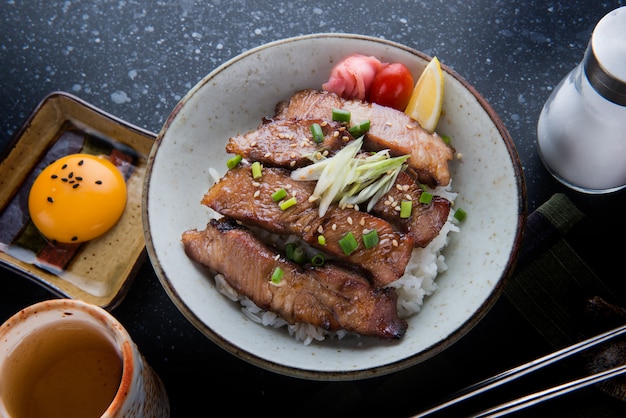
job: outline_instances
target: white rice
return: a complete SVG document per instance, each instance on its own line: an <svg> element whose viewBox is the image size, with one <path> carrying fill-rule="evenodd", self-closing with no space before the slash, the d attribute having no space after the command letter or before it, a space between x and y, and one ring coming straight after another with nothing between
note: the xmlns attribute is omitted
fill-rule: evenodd
<svg viewBox="0 0 626 418"><path fill-rule="evenodd" d="M398 297L397 303L399 316L406 319L418 313L423 305L424 298L434 293L437 289L436 277L448 269L442 252L449 242L449 232L460 232L458 222L453 218L454 213L453 209L437 237L424 248L415 248L402 277L388 285L396 289ZM245 296L241 296L227 283L222 275L218 274L215 279L217 289L228 298L241 304L243 314L251 320L264 326L275 328L287 327L288 333L298 341L302 341L304 345L308 345L315 340L322 341L328 338L336 338L341 339L348 335L347 331L330 332L306 323L298 323L291 325L274 313L261 309ZM451 191L451 183L447 186L438 188L434 190L433 194L443 197L454 203L457 193Z"/></svg>

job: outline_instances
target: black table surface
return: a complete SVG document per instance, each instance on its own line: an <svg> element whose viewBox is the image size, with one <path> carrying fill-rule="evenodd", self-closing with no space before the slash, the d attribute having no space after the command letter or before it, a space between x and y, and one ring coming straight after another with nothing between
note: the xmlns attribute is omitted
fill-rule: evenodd
<svg viewBox="0 0 626 418"><path fill-rule="evenodd" d="M556 192L564 192L597 226L592 234L581 239L582 255L598 275L624 275L619 256L625 245L604 243L622 229L620 218L626 199L624 192L595 196L583 195L563 187L547 173L536 152L536 122L542 106L557 83L580 61L595 24L606 12L623 5L625 1L584 1L503 0L499 1L384 0L355 2L333 0L276 2L263 0L152 0L4 0L0 5L2 24L0 31L0 152L6 149L16 131L43 97L54 91L65 91L131 123L157 133L174 107L192 86L220 64L255 46L283 38L319 32L356 33L389 39L436 56L475 86L500 116L517 146L526 181L529 214ZM433 402L464 385L547 352L545 343L522 324L508 323L511 307L502 297L476 328L444 352L446 356L466 357L468 366L440 379L447 383L435 387L410 370L386 376L349 382L308 381L275 374L244 362L215 345L187 321L167 296L147 259L121 304L112 312L127 328L144 355L164 381L175 417L210 415L215 408L231 407L232 414L255 413L277 415L359 415L408 416L426 406L413 401L411 394L431 386ZM34 302L57 296L10 271L2 270L0 284L0 322ZM626 405L615 405L614 400L592 388L527 410L527 416L542 411L555 416L573 416L583 409L576 404L607 403L626 414ZM428 361L436 365L437 357Z"/></svg>

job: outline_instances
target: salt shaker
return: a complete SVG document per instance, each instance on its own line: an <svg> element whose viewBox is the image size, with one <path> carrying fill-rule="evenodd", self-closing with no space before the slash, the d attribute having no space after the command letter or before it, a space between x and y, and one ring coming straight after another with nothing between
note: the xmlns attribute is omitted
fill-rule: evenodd
<svg viewBox="0 0 626 418"><path fill-rule="evenodd" d="M539 154L548 171L559 181L572 189L589 194L611 193L626 187L626 6L614 10L603 17L596 25L582 60L558 85L547 100L539 117L537 129Z"/></svg>

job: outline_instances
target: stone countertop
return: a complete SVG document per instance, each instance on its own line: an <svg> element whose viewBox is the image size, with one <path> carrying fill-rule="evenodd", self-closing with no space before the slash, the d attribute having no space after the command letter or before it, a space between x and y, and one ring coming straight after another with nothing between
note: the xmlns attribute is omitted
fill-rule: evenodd
<svg viewBox="0 0 626 418"><path fill-rule="evenodd" d="M215 68L239 54L264 43L298 35L325 32L354 33L385 38L419 50L442 61L472 84L497 112L515 142L525 173L529 213L557 192L564 192L586 212L598 218L618 213L625 194L592 197L581 195L564 188L546 172L536 152L536 124L542 105L558 82L580 61L596 22L606 13L622 5L625 1L442 1L438 0L404 1L396 0L355 2L336 0L276 2L272 1L116 0L4 0L0 5L3 24L0 33L1 90L0 109L0 153L7 150L12 137L38 103L52 91L66 91L115 116L157 134L173 108L194 85ZM149 262L145 263L124 302L114 312L131 332L151 364L163 378L171 398L173 416L194 416L193 412L213 409L221 399L232 399L233 413L301 414L296 408L301 402L321 402L304 408L331 416L375 410L390 416L404 416L420 409L407 398L367 399L386 384L429 385L423 382L402 379L409 374L356 382L305 382L260 370L226 353L205 338L183 318L162 289ZM0 319L4 319L32 302L51 297L49 292L11 272L3 271L0 286ZM475 352L491 321L507 308L497 307L473 333L450 349L455 356L470 347ZM478 376L477 370L499 371L506 361L482 368L472 364L461 375Z"/></svg>

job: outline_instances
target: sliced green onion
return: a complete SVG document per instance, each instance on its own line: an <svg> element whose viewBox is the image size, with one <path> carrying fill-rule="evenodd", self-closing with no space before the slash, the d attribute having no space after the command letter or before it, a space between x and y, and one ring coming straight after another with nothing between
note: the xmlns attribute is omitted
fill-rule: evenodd
<svg viewBox="0 0 626 418"><path fill-rule="evenodd" d="M294 197L289 198L291 199L284 200L279 203L281 210L285 210L293 206L297 203L297 199Z"/></svg>
<svg viewBox="0 0 626 418"><path fill-rule="evenodd" d="M433 194L428 192L422 192L419 198L419 202L425 204L430 204L433 198Z"/></svg>
<svg viewBox="0 0 626 418"><path fill-rule="evenodd" d="M262 166L260 162L256 161L251 165L252 175L255 180L256 179L260 178L262 175Z"/></svg>
<svg viewBox="0 0 626 418"><path fill-rule="evenodd" d="M326 245L326 240L324 236L325 235L318 235L318 244L322 245Z"/></svg>
<svg viewBox="0 0 626 418"><path fill-rule="evenodd" d="M320 143L324 141L324 135L321 127L318 123L315 123L311 124L310 128L313 138L316 143Z"/></svg>
<svg viewBox="0 0 626 418"><path fill-rule="evenodd" d="M459 221L463 221L466 217L467 215L466 211L460 208L459 208L455 210L454 217L456 219Z"/></svg>
<svg viewBox="0 0 626 418"><path fill-rule="evenodd" d="M306 259L306 254L304 248L300 246L296 246L294 249L293 254L293 261L299 264L305 263Z"/></svg>
<svg viewBox="0 0 626 418"><path fill-rule="evenodd" d="M440 136L444 143L449 145L451 141L451 139L448 135L442 134Z"/></svg>
<svg viewBox="0 0 626 418"><path fill-rule="evenodd" d="M357 137L361 136L367 132L369 131L370 127L370 119L363 121L349 128L348 130L352 136L356 138Z"/></svg>
<svg viewBox="0 0 626 418"><path fill-rule="evenodd" d="M363 241L365 248L370 249L377 245L379 242L379 237L377 231L375 229L368 232L363 235Z"/></svg>
<svg viewBox="0 0 626 418"><path fill-rule="evenodd" d="M351 231L346 234L338 241L339 245L342 249L345 255L349 255L353 252L358 248L358 243L355 238Z"/></svg>
<svg viewBox="0 0 626 418"><path fill-rule="evenodd" d="M311 262L314 266L319 267L323 265L325 261L325 258L323 254L319 253L318 253L312 257Z"/></svg>
<svg viewBox="0 0 626 418"><path fill-rule="evenodd" d="M411 216L412 210L412 201L404 200L401 203L400 217L404 219L408 218Z"/></svg>
<svg viewBox="0 0 626 418"><path fill-rule="evenodd" d="M349 111L342 109L336 108L332 108L332 120L334 121L345 122L349 122L350 120L351 114Z"/></svg>
<svg viewBox="0 0 626 418"><path fill-rule="evenodd" d="M278 202L288 195L285 189L283 188L279 188L281 189L277 189L271 196L273 200L273 201Z"/></svg>
<svg viewBox="0 0 626 418"><path fill-rule="evenodd" d="M238 165L242 160L242 156L238 154L234 156L227 161L227 165L228 169L232 169Z"/></svg>
<svg viewBox="0 0 626 418"><path fill-rule="evenodd" d="M294 259L294 254L296 246L296 244L294 243L287 243L285 247L285 251L287 260L293 261Z"/></svg>
<svg viewBox="0 0 626 418"><path fill-rule="evenodd" d="M271 278L271 282L275 284L279 284L282 279L284 272L280 267L276 267L273 272Z"/></svg>

